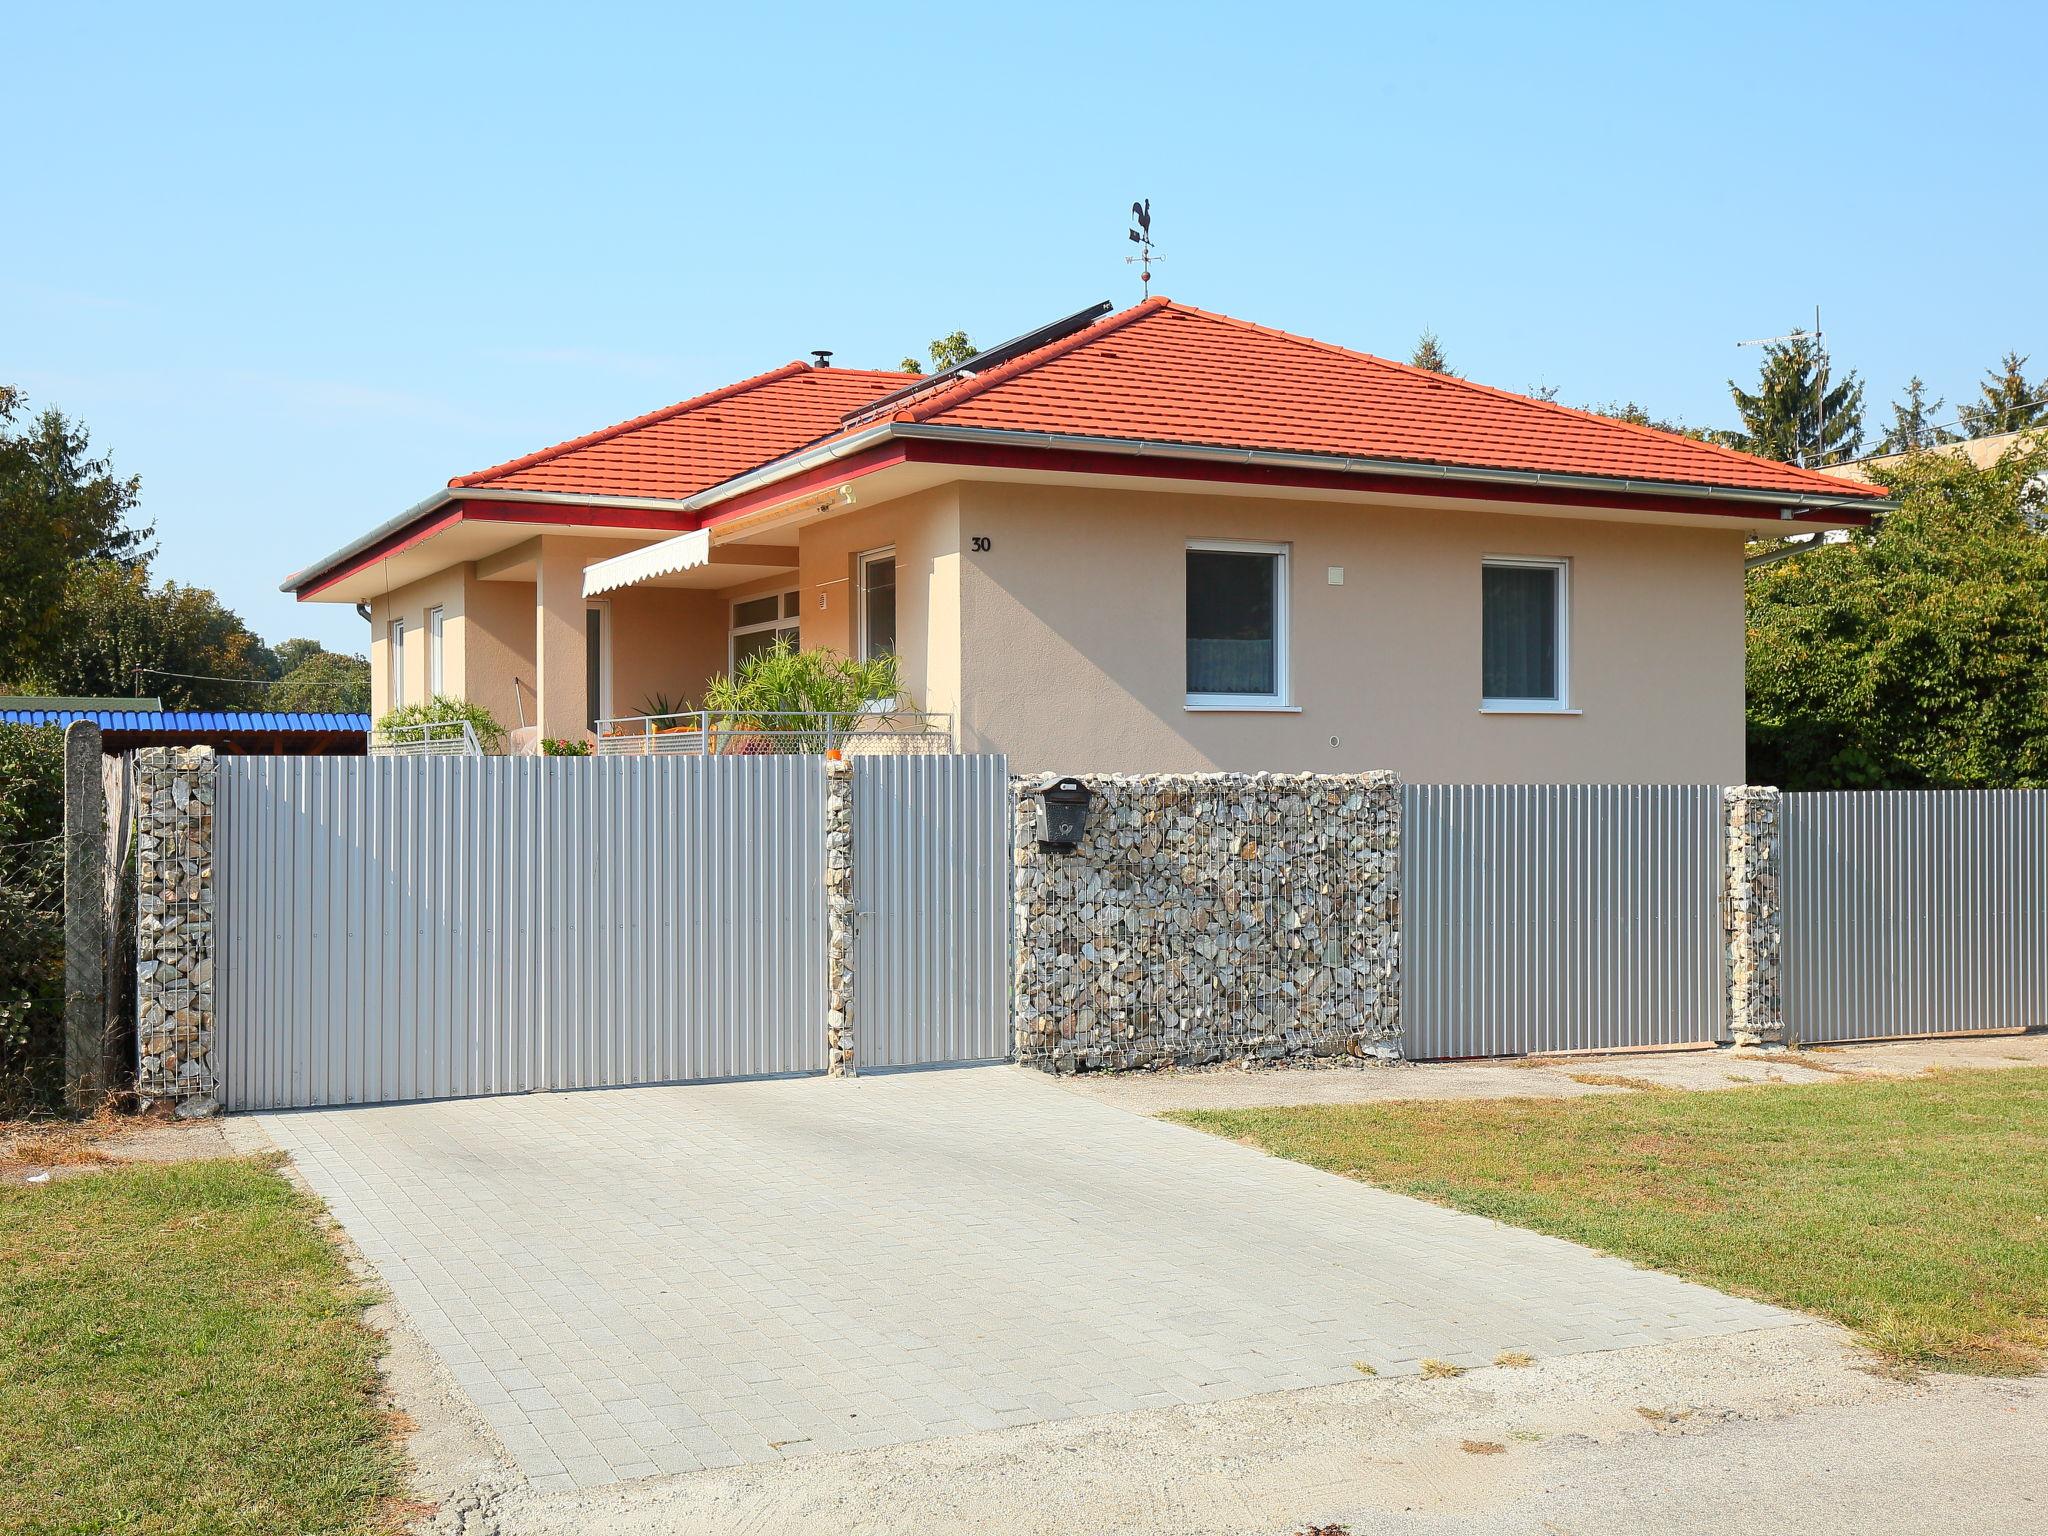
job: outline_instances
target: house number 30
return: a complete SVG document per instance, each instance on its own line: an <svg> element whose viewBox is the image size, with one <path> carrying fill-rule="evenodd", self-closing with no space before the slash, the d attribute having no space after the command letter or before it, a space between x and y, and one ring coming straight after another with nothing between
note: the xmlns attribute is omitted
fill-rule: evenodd
<svg viewBox="0 0 2048 1536"><path fill-rule="evenodd" d="M973 552L989 552L992 548L992 541L989 537L975 536L971 540L971 548Z"/></svg>

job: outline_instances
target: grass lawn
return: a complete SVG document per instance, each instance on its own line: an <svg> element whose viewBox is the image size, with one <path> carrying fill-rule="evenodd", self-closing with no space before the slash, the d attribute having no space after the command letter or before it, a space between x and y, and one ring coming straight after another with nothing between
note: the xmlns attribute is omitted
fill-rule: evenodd
<svg viewBox="0 0 2048 1536"><path fill-rule="evenodd" d="M1732 1292L1822 1315L1848 1325L1867 1343L1899 1362L1972 1372L2015 1373L2038 1369L2048 1348L2048 1070L2013 1068L1900 1079L1540 1100L1526 1099L1179 1112L1171 1118L1328 1170L1607 1251Z"/></svg>
<svg viewBox="0 0 2048 1536"><path fill-rule="evenodd" d="M400 1461L372 1395L378 1341L362 1321L363 1295L314 1221L317 1206L261 1162L236 1159L111 1168L32 1187L0 1188L0 1533L365 1533L383 1531L401 1486Z"/></svg>

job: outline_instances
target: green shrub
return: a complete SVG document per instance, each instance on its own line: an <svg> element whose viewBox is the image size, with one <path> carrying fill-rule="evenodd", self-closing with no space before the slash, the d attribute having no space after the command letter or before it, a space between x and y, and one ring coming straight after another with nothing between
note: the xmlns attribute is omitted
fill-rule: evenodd
<svg viewBox="0 0 2048 1536"><path fill-rule="evenodd" d="M62 882L63 740L61 729L0 724L0 1115L54 1102L61 1078L60 1045L63 984Z"/></svg>
<svg viewBox="0 0 2048 1536"><path fill-rule="evenodd" d="M813 716L822 725L828 719L856 714L881 701L894 709L902 704L896 657L892 654L861 662L825 648L799 650L780 637L772 646L743 660L733 675L715 675L706 685L703 708L737 719L780 713ZM776 722L801 729L800 722Z"/></svg>
<svg viewBox="0 0 2048 1536"><path fill-rule="evenodd" d="M592 755L592 746L587 740L563 738L544 738L541 743L542 755L557 757L578 757Z"/></svg>
<svg viewBox="0 0 2048 1536"><path fill-rule="evenodd" d="M436 696L391 710L376 721L375 730L381 734L399 728L426 725L446 725L452 728L466 722L473 730L481 747L487 752L501 751L506 741L506 731L489 711L479 704L445 695ZM444 733L428 732L429 739L437 739ZM460 734L452 729L448 734Z"/></svg>

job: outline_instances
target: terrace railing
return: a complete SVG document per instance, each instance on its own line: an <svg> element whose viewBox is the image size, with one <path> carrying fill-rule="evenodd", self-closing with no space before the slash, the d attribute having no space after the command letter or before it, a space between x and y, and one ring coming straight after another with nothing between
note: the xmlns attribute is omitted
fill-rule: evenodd
<svg viewBox="0 0 2048 1536"><path fill-rule="evenodd" d="M472 726L464 720L430 722L372 730L367 751L373 756L418 755L482 755L483 750Z"/></svg>
<svg viewBox="0 0 2048 1536"><path fill-rule="evenodd" d="M844 756L869 755L942 754L955 750L951 715L918 711L872 709L844 712L755 712L704 710L600 720L594 748L599 755L759 755L839 753Z"/></svg>

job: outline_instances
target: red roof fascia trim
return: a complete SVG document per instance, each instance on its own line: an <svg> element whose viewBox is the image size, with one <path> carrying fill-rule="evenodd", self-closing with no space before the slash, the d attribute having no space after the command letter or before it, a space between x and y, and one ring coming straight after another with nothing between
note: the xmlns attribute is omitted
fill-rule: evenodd
<svg viewBox="0 0 2048 1536"><path fill-rule="evenodd" d="M916 458L915 443L905 440L888 440L872 448L789 479L777 481L708 510L697 526L712 527L761 508L802 496L807 491L848 481Z"/></svg>
<svg viewBox="0 0 2048 1536"><path fill-rule="evenodd" d="M1362 472L1344 472L1089 451L911 439L905 443L910 461L982 467L1295 488L1355 493L1364 492L1634 511L1653 510L1700 516L1771 518L1769 506L1708 497L1688 497L1655 492L1607 491ZM1870 512L1846 508L1814 509L1812 516L1852 524L1868 523Z"/></svg>
<svg viewBox="0 0 2048 1536"><path fill-rule="evenodd" d="M597 505L553 506L483 499L463 502L465 519L486 522L541 523L559 526L612 528L673 533L691 531L699 525L696 515L681 510L665 511Z"/></svg>
<svg viewBox="0 0 2048 1536"><path fill-rule="evenodd" d="M459 505L426 516L370 546L296 591L296 601L306 601L351 575L371 565L419 544L458 523L463 516Z"/></svg>
<svg viewBox="0 0 2048 1536"><path fill-rule="evenodd" d="M463 501L431 514L381 540L296 591L296 600L305 601L363 569L411 549L460 522L522 523L569 527L590 527L671 533L690 531L699 525L695 516L680 510L673 512L597 506L556 506L486 500Z"/></svg>

